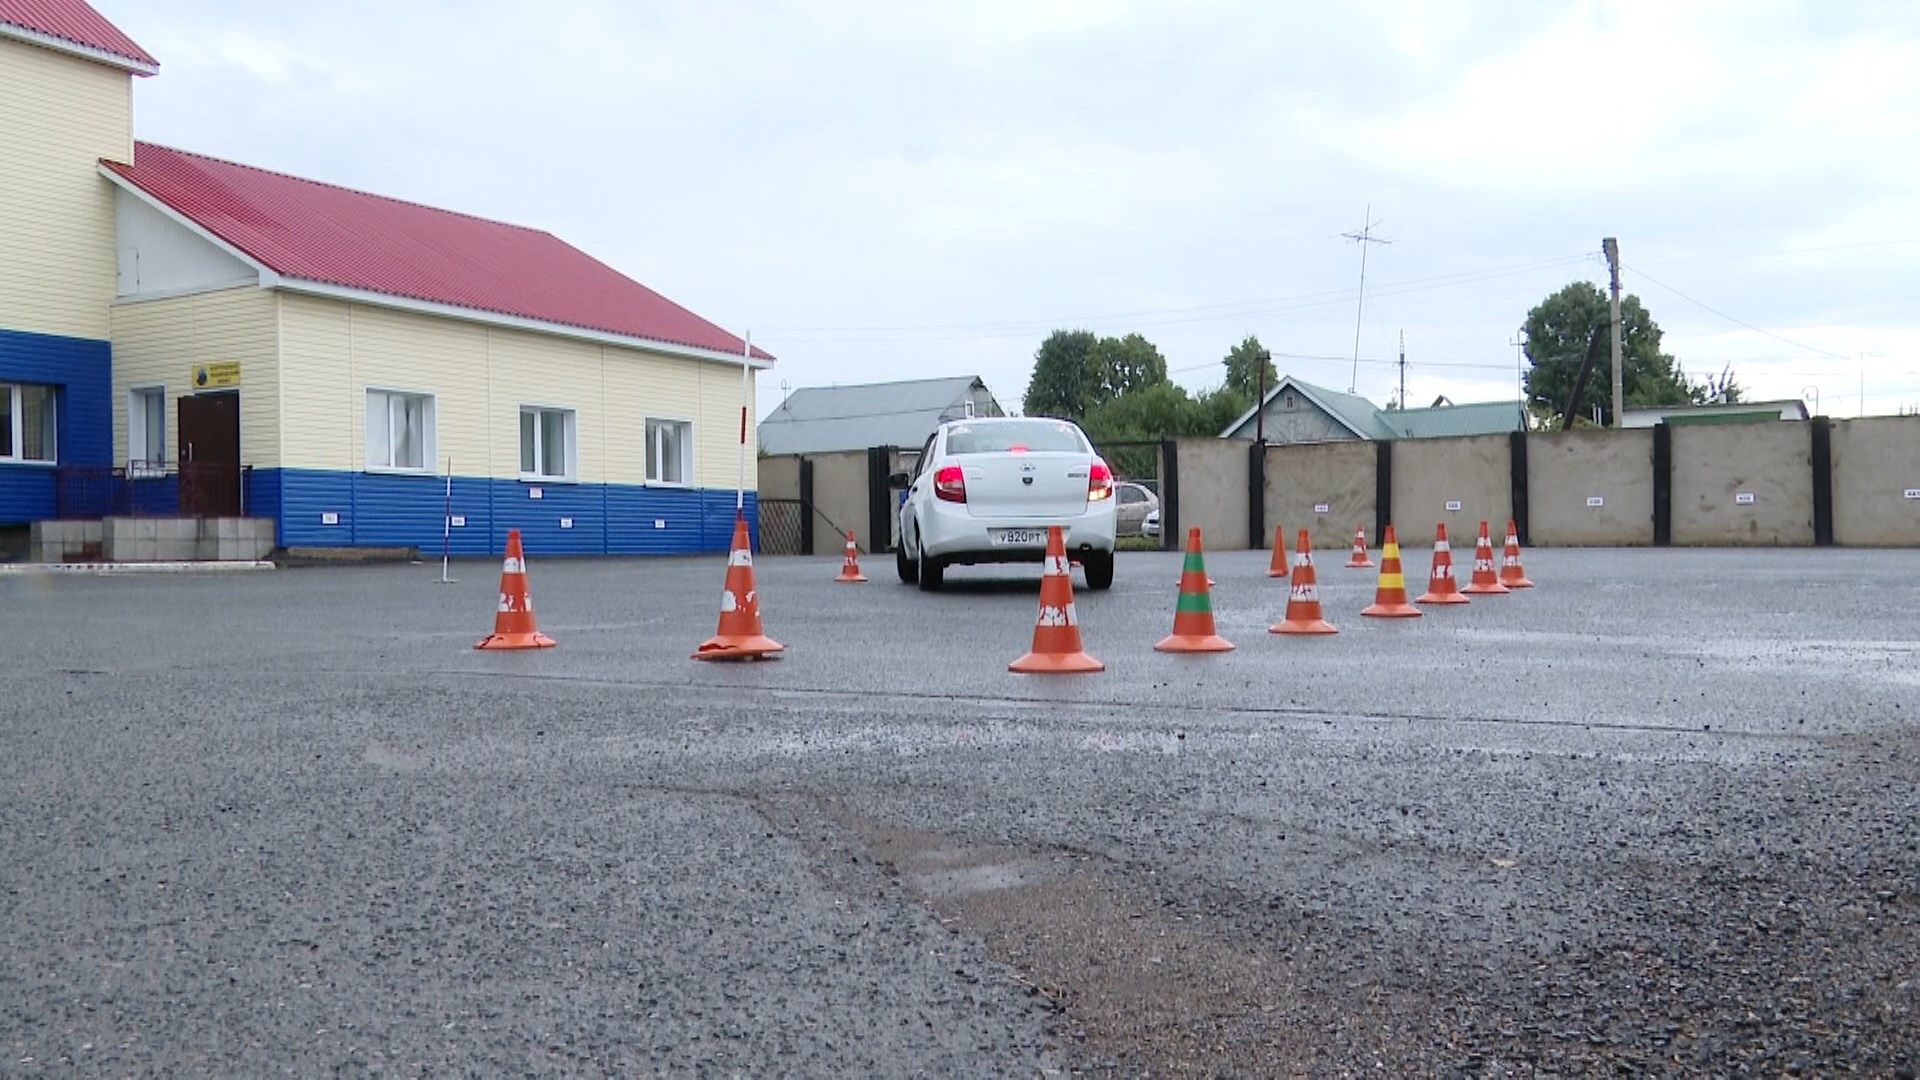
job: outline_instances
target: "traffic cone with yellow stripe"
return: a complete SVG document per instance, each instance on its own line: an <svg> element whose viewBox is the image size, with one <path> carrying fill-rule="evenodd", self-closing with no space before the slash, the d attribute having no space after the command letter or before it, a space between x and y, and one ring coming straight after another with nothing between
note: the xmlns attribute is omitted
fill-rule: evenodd
<svg viewBox="0 0 1920 1080"><path fill-rule="evenodd" d="M764 634L753 570L750 539L744 514L736 518L716 635L701 644L692 658L699 660L726 660L759 659L780 653L785 647Z"/></svg>
<svg viewBox="0 0 1920 1080"><path fill-rule="evenodd" d="M1511 590L1499 580L1498 572L1495 566L1487 521L1480 522L1480 529L1476 544L1475 557L1471 581L1462 591L1469 594L1486 595L1508 594Z"/></svg>
<svg viewBox="0 0 1920 1080"><path fill-rule="evenodd" d="M1357 525L1352 553L1348 563L1344 565L1348 568L1371 568L1375 565L1371 560L1367 549L1366 538L1363 526Z"/></svg>
<svg viewBox="0 0 1920 1080"><path fill-rule="evenodd" d="M1414 601L1421 604L1469 604L1469 598L1461 593L1453 571L1447 530L1444 523L1437 524L1428 589Z"/></svg>
<svg viewBox="0 0 1920 1080"><path fill-rule="evenodd" d="M514 528L508 533L500 587L500 595L494 632L476 644L475 648L483 650L517 650L555 647L556 641L539 632L530 594L520 532Z"/></svg>
<svg viewBox="0 0 1920 1080"><path fill-rule="evenodd" d="M1516 524L1513 519L1508 519L1504 544L1504 555L1500 579L1502 583L1511 589L1531 588L1535 585L1527 576L1521 561L1521 553Z"/></svg>
<svg viewBox="0 0 1920 1080"><path fill-rule="evenodd" d="M1040 602L1031 651L1010 664L1008 670L1019 673L1052 674L1090 673L1104 671L1104 664L1083 651L1072 594L1071 571L1065 550L1063 531L1058 525L1049 527L1045 568L1040 591Z"/></svg>
<svg viewBox="0 0 1920 1080"><path fill-rule="evenodd" d="M1317 590L1317 580L1311 557L1309 529L1300 529L1298 535L1298 544L1293 566L1289 599L1284 620L1270 627L1270 632L1277 634L1335 634L1337 629L1325 621Z"/></svg>
<svg viewBox="0 0 1920 1080"><path fill-rule="evenodd" d="M1201 528L1194 526L1189 528L1187 546L1172 633L1153 647L1159 652L1218 652L1232 650L1235 646L1229 641L1217 635L1210 600L1210 583L1204 565Z"/></svg>
<svg viewBox="0 0 1920 1080"><path fill-rule="evenodd" d="M858 560L858 551L854 531L847 531L843 567L839 575L833 580L837 583L863 583L869 580L862 572Z"/></svg>
<svg viewBox="0 0 1920 1080"><path fill-rule="evenodd" d="M1383 534L1383 552L1375 602L1361 612L1362 616L1388 618L1418 618L1424 613L1409 603L1401 563L1401 557L1394 526L1388 523Z"/></svg>

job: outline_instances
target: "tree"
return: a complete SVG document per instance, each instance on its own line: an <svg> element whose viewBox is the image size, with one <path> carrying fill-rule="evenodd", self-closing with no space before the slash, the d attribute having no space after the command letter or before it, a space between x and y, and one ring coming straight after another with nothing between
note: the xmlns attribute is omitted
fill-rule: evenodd
<svg viewBox="0 0 1920 1080"><path fill-rule="evenodd" d="M1103 404L1134 391L1167 383L1166 361L1154 345L1136 332L1122 338L1098 337L1091 332L1056 330L1045 339L1035 354L1036 363L1023 403L1027 415L1044 415L1080 420Z"/></svg>
<svg viewBox="0 0 1920 1080"><path fill-rule="evenodd" d="M1583 359L1597 330L1601 335L1598 355L1585 388L1573 411L1576 418L1589 418L1597 406L1605 424L1612 420L1608 300L1601 290L1591 282L1577 281L1552 294L1528 313L1524 329L1526 355L1532 366L1525 376L1529 407L1552 417L1564 411ZM1685 405L1695 400L1696 387L1689 383L1674 357L1660 352L1661 331L1636 296L1627 295L1621 305L1624 388L1627 405Z"/></svg>
<svg viewBox="0 0 1920 1080"><path fill-rule="evenodd" d="M1166 361L1157 348L1140 334L1132 333L1122 338L1102 337L1093 347L1091 358L1103 380L1107 400L1119 398L1133 391L1168 383Z"/></svg>
<svg viewBox="0 0 1920 1080"><path fill-rule="evenodd" d="M1262 365L1265 372L1264 384L1269 390L1279 382L1277 370L1272 363L1270 355L1255 335L1250 335L1230 350L1223 360L1226 368L1225 388L1241 394L1250 403L1257 398Z"/></svg>

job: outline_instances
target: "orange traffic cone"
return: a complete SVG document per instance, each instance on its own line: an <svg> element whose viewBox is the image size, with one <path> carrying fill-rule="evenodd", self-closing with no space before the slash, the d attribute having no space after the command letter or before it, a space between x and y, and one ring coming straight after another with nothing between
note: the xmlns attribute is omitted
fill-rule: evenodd
<svg viewBox="0 0 1920 1080"><path fill-rule="evenodd" d="M847 531L843 568L834 581L838 583L863 583L869 580L861 571L858 560L858 552L854 532Z"/></svg>
<svg viewBox="0 0 1920 1080"><path fill-rule="evenodd" d="M698 660L757 659L784 651L784 646L764 635L758 603L747 523L743 515L737 517L728 563L717 633L699 646L693 658Z"/></svg>
<svg viewBox="0 0 1920 1080"><path fill-rule="evenodd" d="M1083 651L1072 594L1071 573L1065 550L1061 526L1050 526L1044 574L1041 584L1040 602L1031 651L1010 664L1010 672L1049 674L1089 673L1103 671L1104 664Z"/></svg>
<svg viewBox="0 0 1920 1080"><path fill-rule="evenodd" d="M1534 587L1534 583L1527 577L1521 562L1521 551L1517 535L1516 524L1513 519L1508 519L1504 545L1504 555L1500 578L1501 582L1510 589L1529 588Z"/></svg>
<svg viewBox="0 0 1920 1080"><path fill-rule="evenodd" d="M1290 575L1290 564L1286 549L1284 525L1276 524L1269 570L1269 577L1286 577Z"/></svg>
<svg viewBox="0 0 1920 1080"><path fill-rule="evenodd" d="M474 648L486 650L515 650L555 647L556 641L539 632L528 586L520 532L515 529L509 531L502 571L499 602L494 632L479 642Z"/></svg>
<svg viewBox="0 0 1920 1080"><path fill-rule="evenodd" d="M1189 528L1187 547L1172 633L1153 647L1159 652L1216 652L1232 650L1234 645L1216 633L1209 592L1210 582L1205 572L1201 530L1198 526Z"/></svg>
<svg viewBox="0 0 1920 1080"><path fill-rule="evenodd" d="M1447 530L1444 523L1438 523L1436 530L1429 585L1427 591L1416 598L1415 602L1425 604L1464 604L1469 602L1469 598L1461 594L1453 572Z"/></svg>
<svg viewBox="0 0 1920 1080"><path fill-rule="evenodd" d="M1397 537L1393 526L1388 523L1383 534L1383 555L1374 604L1364 609L1361 614L1370 617L1406 618L1420 617L1424 613L1408 602Z"/></svg>
<svg viewBox="0 0 1920 1080"><path fill-rule="evenodd" d="M1345 564L1347 568L1372 568L1375 564L1371 561L1367 549L1364 527L1357 524L1353 549L1349 562Z"/></svg>
<svg viewBox="0 0 1920 1080"><path fill-rule="evenodd" d="M1270 632L1278 634L1335 634L1337 629L1325 621L1317 590L1317 580L1311 558L1309 530L1301 529L1298 535L1298 545L1294 561L1289 600L1284 621L1270 627Z"/></svg>
<svg viewBox="0 0 1920 1080"><path fill-rule="evenodd" d="M1463 593L1496 595L1510 593L1510 588L1500 582L1494 562L1487 521L1480 522L1480 530L1476 544L1474 565L1470 583L1463 589Z"/></svg>

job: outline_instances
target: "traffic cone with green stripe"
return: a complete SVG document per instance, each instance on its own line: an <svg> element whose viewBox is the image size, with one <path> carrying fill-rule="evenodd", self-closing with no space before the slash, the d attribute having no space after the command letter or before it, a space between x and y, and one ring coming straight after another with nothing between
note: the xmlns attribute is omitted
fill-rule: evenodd
<svg viewBox="0 0 1920 1080"><path fill-rule="evenodd" d="M1210 580L1205 569L1201 530L1198 526L1189 528L1188 539L1172 633L1153 647L1161 652L1219 652L1231 650L1235 647L1231 642L1217 635L1210 600Z"/></svg>
<svg viewBox="0 0 1920 1080"><path fill-rule="evenodd" d="M1275 634L1324 635L1338 633L1337 629L1325 620L1317 589L1317 578L1312 561L1309 529L1300 529L1290 585L1290 596L1283 621L1270 627L1270 632Z"/></svg>

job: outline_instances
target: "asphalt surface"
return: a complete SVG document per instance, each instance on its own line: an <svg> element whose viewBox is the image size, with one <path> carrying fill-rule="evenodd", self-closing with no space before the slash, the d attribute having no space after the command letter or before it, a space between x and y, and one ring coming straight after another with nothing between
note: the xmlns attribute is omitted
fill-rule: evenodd
<svg viewBox="0 0 1920 1080"><path fill-rule="evenodd" d="M1402 622L1360 619L1374 575L1319 560L1331 639L1269 636L1287 595L1258 551L1213 555L1214 609L1236 652L1197 658L1152 652L1171 624L1179 557L1123 553L1113 591L1077 595L1086 646L1109 671L1059 679L1008 674L1032 634L1038 568L955 568L939 595L897 584L889 560L868 558L865 586L833 585L838 559L761 559L758 570L768 633L789 646L779 661L727 666L687 659L716 624L723 560L544 560L530 552L532 591L553 651L474 653L492 623L497 565L385 566L214 576L0 578L0 1074L376 1073L1527 1075L1550 1073L1910 1075L1920 1063L1920 551L1550 551L1527 553L1537 588Z"/></svg>

